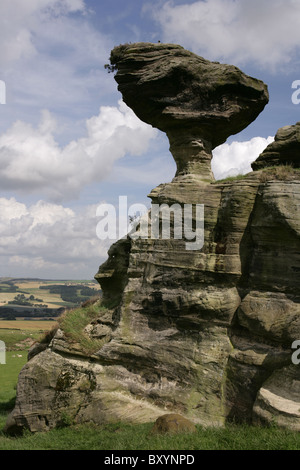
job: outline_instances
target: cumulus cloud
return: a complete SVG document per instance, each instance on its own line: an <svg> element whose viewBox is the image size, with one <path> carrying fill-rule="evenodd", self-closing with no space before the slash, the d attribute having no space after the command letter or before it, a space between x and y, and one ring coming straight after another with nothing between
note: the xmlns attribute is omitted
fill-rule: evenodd
<svg viewBox="0 0 300 470"><path fill-rule="evenodd" d="M1 79L5 81L7 86L7 104L5 117L0 115L0 125L3 129L11 115L26 116L26 121L35 121L37 109L43 108L52 109L73 121L69 128L74 127L74 121L95 113L95 92L99 103L115 90L113 81L103 68L108 59L109 53L113 45L111 38L95 28L91 19L93 14L89 11L83 0L0 0L0 49Z"/></svg>
<svg viewBox="0 0 300 470"><path fill-rule="evenodd" d="M34 192L38 191L56 202L78 197L81 191L85 185L103 180L110 172L115 162L127 154L140 155L147 150L150 140L158 133L152 127L140 121L130 109L120 100L118 107L110 106L102 106L98 115L86 120L86 136L70 143L63 147L59 146L54 137L57 124L53 116L46 109L42 114L42 120L36 128L30 124L20 121L15 122L12 127L0 136L0 182L3 190Z"/></svg>
<svg viewBox="0 0 300 470"><path fill-rule="evenodd" d="M174 6L174 1L166 1L161 8L156 8L153 4L147 6L147 12L151 11L153 16L161 26L163 34L162 38L164 41L177 42L212 60L224 60L236 63L244 63L249 60L254 61L265 67L274 67L289 63L292 59L293 55L299 47L300 39L299 17L300 13L300 2L293 0L204 0Z"/></svg>
<svg viewBox="0 0 300 470"><path fill-rule="evenodd" d="M4 66L17 60L23 57L29 57L37 53L37 44L35 43L34 34L40 27L40 23L54 16L65 15L70 13L81 12L85 10L84 0L1 0L0 7L0 39L1 43L0 54L0 63Z"/></svg>
<svg viewBox="0 0 300 470"><path fill-rule="evenodd" d="M96 205L90 205L82 209L74 210L64 206L50 203L41 200L31 206L27 206L13 198L0 198L1 219L0 224L0 254L2 271L6 276L9 272L14 276L69 277L69 276L81 278L85 277L92 278L97 271L99 264L104 261L107 256L107 250L111 242L110 240L102 241L96 237Z"/></svg>
<svg viewBox="0 0 300 470"><path fill-rule="evenodd" d="M218 147L213 152L212 169L216 179L222 179L230 176L234 176L246 174L252 171L251 163L257 159L260 154L275 138L270 136L269 138L255 137L248 141L240 142L235 141L230 144L226 143Z"/></svg>

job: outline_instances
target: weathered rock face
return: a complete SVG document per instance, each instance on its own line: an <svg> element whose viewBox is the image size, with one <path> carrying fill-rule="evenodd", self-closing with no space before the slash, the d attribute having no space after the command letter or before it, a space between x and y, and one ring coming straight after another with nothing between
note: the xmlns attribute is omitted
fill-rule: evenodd
<svg viewBox="0 0 300 470"><path fill-rule="evenodd" d="M268 93L266 85L262 82L246 75L234 66L208 61L176 45L166 44L139 43L116 47L111 54L111 64L117 68L116 81L125 101L135 112L139 118L166 133L170 142L170 150L177 164L178 174L187 173L196 173L207 179L212 179L210 163L212 156L211 150L221 144L231 135L238 133L250 124L264 108L268 101Z"/></svg>
<svg viewBox="0 0 300 470"><path fill-rule="evenodd" d="M154 421L160 416L174 412L203 425L222 425L230 420L264 423L276 422L280 425L300 430L299 399L300 367L292 363L292 343L300 338L300 215L300 180L295 172L293 179L282 181L273 178L272 174L265 170L254 172L237 181L209 184L196 172L178 174L171 183L160 185L149 194L154 204L177 204L182 208L186 204L204 204L204 246L197 250L187 250L186 239L124 238L110 248L108 260L100 268L96 276L105 292L102 304L94 304L100 310L97 318L88 322L82 337L101 341L88 354L81 344L69 338L62 324L46 349L32 357L19 376L16 406L7 423L7 431L14 432L26 427L34 431L51 429L65 421L80 422L93 421L97 423L118 420L137 422ZM182 48L173 49L175 63L183 53Z"/></svg>
<svg viewBox="0 0 300 470"><path fill-rule="evenodd" d="M300 164L300 159L299 154L300 150L300 121L294 125L286 126L278 130L275 136L275 140L265 149L256 161L252 165L253 170L259 170L266 167L281 165L290 165L295 168L299 168Z"/></svg>

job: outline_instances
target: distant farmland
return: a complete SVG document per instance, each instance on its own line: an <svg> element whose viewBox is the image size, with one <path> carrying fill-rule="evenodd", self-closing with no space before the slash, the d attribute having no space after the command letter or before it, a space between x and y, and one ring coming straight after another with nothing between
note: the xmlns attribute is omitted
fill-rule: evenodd
<svg viewBox="0 0 300 470"><path fill-rule="evenodd" d="M61 314L65 308L72 308L77 306L92 297L101 295L101 290L99 284L93 280L81 280L77 281L71 280L18 279L12 278L0 278L0 321L13 321L16 319L21 320L54 319Z"/></svg>

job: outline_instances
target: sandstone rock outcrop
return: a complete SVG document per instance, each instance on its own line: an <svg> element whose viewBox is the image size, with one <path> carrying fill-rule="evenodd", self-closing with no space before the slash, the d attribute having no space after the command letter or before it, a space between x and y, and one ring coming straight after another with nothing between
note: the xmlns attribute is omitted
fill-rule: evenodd
<svg viewBox="0 0 300 470"><path fill-rule="evenodd" d="M292 342L300 339L300 179L296 169L293 178L281 181L266 170L255 171L236 181L208 183L209 159L189 151L192 140L210 142L205 153L239 128L252 120L265 103L267 94L265 84L247 79L234 69L223 67L221 89L216 84L217 64L210 64L177 46L140 44L122 48L119 55L117 79L129 105L144 119L168 133L178 167L178 171L172 182L158 186L148 195L154 204L204 205L204 244L200 250L186 250L186 239L140 238L125 237L111 247L108 259L100 268L96 276L104 292L103 300L93 306L96 317L88 317L81 338L72 339L64 329L63 321L46 349L32 357L19 376L16 405L7 423L7 430L14 433L26 427L34 431L50 429L60 424L65 416L77 423L92 421L99 423L123 420L135 422L154 421L164 414L177 413L201 425L223 425L228 421L272 423L300 430L300 398L299 393L300 367L292 363ZM201 71L198 86L185 69L195 60ZM171 140L177 131L185 149L179 157ZM159 88L160 78L164 70L169 77L170 91L166 96L166 86ZM184 101L189 94L183 87L191 86L196 92L194 101ZM153 87L147 70L152 67ZM144 92L148 101L140 106ZM206 98L201 98L206 85ZM133 100L139 95L138 104Z"/></svg>
<svg viewBox="0 0 300 470"><path fill-rule="evenodd" d="M170 142L170 150L177 164L177 174L188 173L196 173L209 180L213 179L210 163L212 156L212 149L226 141L229 136L238 133L250 124L264 108L268 101L268 93L266 85L261 81L248 76L234 66L207 61L177 45L166 44L139 43L119 46L111 52L111 64L118 70L115 78L124 100L128 106L132 108L139 118L166 133Z"/></svg>
<svg viewBox="0 0 300 470"><path fill-rule="evenodd" d="M176 414L166 414L168 415L163 415L158 418L155 422L150 434L177 434L184 433L186 434L191 433L195 433L197 430L196 426L190 421L180 415Z"/></svg>
<svg viewBox="0 0 300 470"><path fill-rule="evenodd" d="M252 167L255 170L259 170L266 167L282 165L290 165L295 168L299 168L300 164L299 150L300 148L300 121L294 125L285 126L277 131L274 142L270 143L255 162L253 162Z"/></svg>

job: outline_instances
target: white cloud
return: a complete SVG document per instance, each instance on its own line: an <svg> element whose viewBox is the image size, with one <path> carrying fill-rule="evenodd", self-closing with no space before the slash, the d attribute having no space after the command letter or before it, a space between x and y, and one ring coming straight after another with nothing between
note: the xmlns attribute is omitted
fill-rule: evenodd
<svg viewBox="0 0 300 470"><path fill-rule="evenodd" d="M120 182L124 181L129 182L133 185L141 184L145 187L151 187L151 189L160 184L169 182L173 179L176 172L176 164L171 154L165 154L164 153L157 155L153 155L151 159L147 161L143 161L141 165L136 165L133 167L127 166L129 165L116 164L113 175L115 181Z"/></svg>
<svg viewBox="0 0 300 470"><path fill-rule="evenodd" d="M41 27L41 23L45 23L46 19L53 16L64 15L75 12L84 11L85 7L84 1L79 0L1 0L0 7L0 41L1 45L0 52L0 61L3 67L23 57L29 57L37 54L37 46L34 39L34 33Z"/></svg>
<svg viewBox="0 0 300 470"><path fill-rule="evenodd" d="M257 159L260 154L274 139L273 137L264 138L260 137L254 137L250 141L240 142L235 141L230 144L226 143L218 147L213 152L212 169L216 179L222 179L231 176L236 176L240 174L246 174L252 171L251 163Z"/></svg>
<svg viewBox="0 0 300 470"><path fill-rule="evenodd" d="M72 208L42 200L30 205L20 202L14 197L9 199L2 197L0 201L0 264L2 268L2 275L11 275L17 277L84 278L92 278L97 271L99 266L107 257L107 251L113 240L99 240L96 235L96 229L99 219L96 215L97 204L76 208ZM213 168L217 179L228 176L251 171L250 164L273 139L271 136L267 139L257 137L247 142L234 142L230 144L224 144L214 150ZM111 128L111 136L113 136L113 129ZM49 128L42 126L44 130Z"/></svg>
<svg viewBox="0 0 300 470"><path fill-rule="evenodd" d="M96 236L96 226L98 221L96 217L96 205L90 205L81 210L76 210L66 207L41 201L29 206L19 202L14 198L0 198L1 221L0 226L0 253L1 265L3 274L10 273L14 276L25 276L58 277L62 276L83 278L84 277L92 278L97 271L99 264L105 260L111 241L101 241Z"/></svg>
<svg viewBox="0 0 300 470"><path fill-rule="evenodd" d="M0 116L0 128L4 129L11 116L26 116L26 121L35 122L37 109L46 108L52 110L74 121L95 113L95 103L99 103L111 93L116 93L114 81L103 68L107 61L113 44L111 38L95 28L91 20L93 16L82 0L0 0L0 47L1 80L5 80L7 91L7 100L6 113Z"/></svg>
<svg viewBox="0 0 300 470"><path fill-rule="evenodd" d="M165 41L176 42L189 48L211 60L224 60L242 64L249 60L256 62L265 67L283 66L291 61L294 53L299 50L300 38L299 18L300 14L300 2L296 0L208 0L176 5L171 1L165 2L160 9L149 4L146 11L152 11L152 15L161 25L163 34L162 39Z"/></svg>
<svg viewBox="0 0 300 470"><path fill-rule="evenodd" d="M19 121L15 122L12 127L0 136L0 182L3 189L19 192L34 192L38 191L57 202L78 197L81 191L85 185L103 180L110 172L115 162L127 154L140 155L147 150L150 140L158 133L155 129L139 120L135 115L123 102L119 100L119 107L107 106L100 107L99 115L86 120L86 136L70 143L64 147L60 147L56 141L53 134L56 128L56 122L54 118L46 109L43 113L41 121L37 129L29 124Z"/></svg>

